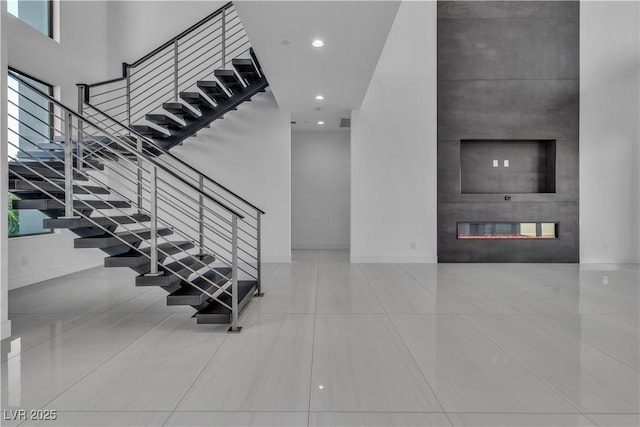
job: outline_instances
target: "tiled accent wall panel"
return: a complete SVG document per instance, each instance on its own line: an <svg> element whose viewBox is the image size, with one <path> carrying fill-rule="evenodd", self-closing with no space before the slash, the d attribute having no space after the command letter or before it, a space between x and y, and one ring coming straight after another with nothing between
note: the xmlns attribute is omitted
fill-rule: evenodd
<svg viewBox="0 0 640 427"><path fill-rule="evenodd" d="M438 262L578 262L578 222L579 2L511 1L441 1L438 6ZM498 168L504 168L504 160L509 160L507 174L518 180L526 179L532 162L520 161L531 150L513 151L517 141L554 140L554 159L549 159L545 166L554 165L556 171L549 171L555 181L552 192L505 193L500 191L510 186L497 186L496 192L470 193L461 191L461 141L480 141L495 150L495 159L478 158L481 163L473 165L475 179L483 179L482 168L486 168L488 180L496 177L493 160L498 160ZM457 239L456 224L464 221L477 222L558 222L558 239L507 239L501 240ZM505 142L505 150L500 150L500 140ZM470 186L487 189L488 185Z"/></svg>

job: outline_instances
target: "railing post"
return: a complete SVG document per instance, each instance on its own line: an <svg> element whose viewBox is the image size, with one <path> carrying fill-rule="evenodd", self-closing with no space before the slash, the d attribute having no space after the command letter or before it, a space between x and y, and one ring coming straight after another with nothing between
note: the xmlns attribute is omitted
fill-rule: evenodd
<svg viewBox="0 0 640 427"><path fill-rule="evenodd" d="M257 238L257 257L256 255L257 263L257 286L256 293L253 295L259 297L265 296L261 289L261 213L257 211L257 216L256 220L257 224L257 228L256 232Z"/></svg>
<svg viewBox="0 0 640 427"><path fill-rule="evenodd" d="M126 62L122 64L125 77L126 87L126 99L127 127L131 127L132 123L131 122L131 82L130 67Z"/></svg>
<svg viewBox="0 0 640 427"><path fill-rule="evenodd" d="M178 42L177 38L174 42L174 101L178 103L178 93L179 89L178 78Z"/></svg>
<svg viewBox="0 0 640 427"><path fill-rule="evenodd" d="M73 149L72 126L72 114L68 111L64 120L65 137L64 152L65 178L65 218L78 218L74 214L73 201L74 197L73 186Z"/></svg>
<svg viewBox="0 0 640 427"><path fill-rule="evenodd" d="M137 156L137 181L136 185L137 189L137 205L138 213L141 214L143 213L143 160L141 156ZM139 152L142 153L142 140L134 135L133 137L136 142L136 147Z"/></svg>
<svg viewBox="0 0 640 427"><path fill-rule="evenodd" d="M232 298L232 317L231 326L227 332L239 332L242 328L238 326L238 258L237 254L238 250L238 230L237 226L238 219L236 215L232 215L232 220L232 272L232 282L231 286Z"/></svg>
<svg viewBox="0 0 640 427"><path fill-rule="evenodd" d="M204 199L203 195L204 185L204 179L203 175L199 175L198 187L200 191L199 198L199 210L198 214L199 228L199 254L202 259L205 255L204 246Z"/></svg>
<svg viewBox="0 0 640 427"><path fill-rule="evenodd" d="M77 131L77 166L78 170L82 171L84 167L84 163L83 158L84 158L83 147L83 124L82 120L78 120ZM78 88L78 111L81 116L83 115L84 98L84 94L85 86L81 84Z"/></svg>
<svg viewBox="0 0 640 427"><path fill-rule="evenodd" d="M221 55L222 63L221 68L225 68L226 66L226 15L227 9L224 9L222 13L221 22L221 34L222 38L221 47Z"/></svg>
<svg viewBox="0 0 640 427"><path fill-rule="evenodd" d="M151 164L150 169L150 272L145 275L150 276L158 276L162 274L158 272L158 258L157 227L157 167Z"/></svg>

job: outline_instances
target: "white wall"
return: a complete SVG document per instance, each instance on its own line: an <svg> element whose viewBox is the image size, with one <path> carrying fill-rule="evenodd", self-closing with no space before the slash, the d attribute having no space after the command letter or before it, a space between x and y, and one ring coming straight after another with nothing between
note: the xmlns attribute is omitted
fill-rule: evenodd
<svg viewBox="0 0 640 427"><path fill-rule="evenodd" d="M242 103L238 109L227 114L224 119L215 121L211 128L199 131L197 138L189 138L183 145L171 149L173 154L267 212L262 219L262 253L264 262L289 262L291 258L291 148L290 111L279 109L269 89L267 92L253 97L251 102Z"/></svg>
<svg viewBox="0 0 640 427"><path fill-rule="evenodd" d="M108 26L109 30L108 63L109 74L111 78L120 77L122 73L121 62L131 63L158 47L224 5L227 1L108 1Z"/></svg>
<svg viewBox="0 0 640 427"><path fill-rule="evenodd" d="M350 131L346 130L314 131L292 131L291 140L292 163L291 167L292 227L292 249L345 249L349 248L350 218Z"/></svg>
<svg viewBox="0 0 640 427"><path fill-rule="evenodd" d="M58 87L63 103L75 109L77 104L76 83L83 81L98 81L106 78L107 18L107 2L62 1L57 4L59 28L57 40L50 39L6 11L6 3L2 2L1 7L3 56L7 58L8 65ZM75 250L72 243L73 235L65 230L49 235L13 238L8 240L8 251L2 253L2 261L8 263L7 271L3 268L2 274L3 290L5 285L11 289L93 266L101 264L104 256L99 250ZM6 177L3 173L2 200L6 200ZM6 122L2 121L2 140L6 141ZM6 93L2 93L2 105L6 104ZM2 238L3 246L6 241L3 233ZM2 88L7 83L3 79ZM26 255L26 265L22 265ZM2 159L7 158L3 151Z"/></svg>
<svg viewBox="0 0 640 427"><path fill-rule="evenodd" d="M437 253L436 246L437 205L436 170L436 2L402 2L361 108L352 112L351 147L351 262L436 262Z"/></svg>
<svg viewBox="0 0 640 427"><path fill-rule="evenodd" d="M582 263L618 263L639 262L639 155L640 136L639 81L639 2L588 1L581 2L580 15L580 86L580 258Z"/></svg>
<svg viewBox="0 0 640 427"><path fill-rule="evenodd" d="M61 88L62 102L71 107L77 107L77 95L76 84L80 82L92 82L107 78L107 59L105 54L107 47L107 2L99 1L64 1L57 2L59 13L59 40L53 40L42 34L6 11L6 2L2 2L2 18L6 26L5 33L9 65L53 85Z"/></svg>

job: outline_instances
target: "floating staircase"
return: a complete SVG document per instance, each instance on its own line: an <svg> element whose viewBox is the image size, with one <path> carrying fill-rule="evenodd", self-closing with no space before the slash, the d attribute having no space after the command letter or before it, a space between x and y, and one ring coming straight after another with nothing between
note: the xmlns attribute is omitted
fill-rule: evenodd
<svg viewBox="0 0 640 427"><path fill-rule="evenodd" d="M80 84L80 115L32 86L18 75L10 72L28 91L14 94L36 105L49 103L52 116L45 131L10 141L9 190L19 199L12 201L14 210L36 209L46 214L44 228L70 230L78 236L74 241L74 248L97 248L106 253L104 267L128 267L139 273L134 285L159 287L167 292L167 305L192 305L198 323L230 323L232 331L239 331L238 316L254 295L260 295L260 238L262 210L171 154L169 150L266 89L268 83L247 40L224 33L241 25L230 3L133 64L125 64L123 78L94 84ZM196 37L206 40L205 32L216 33L220 26L222 42L215 37L197 47L208 54L221 44L223 49L197 73L181 74L181 67L191 64L179 57ZM175 72L169 83L149 76L159 55L166 55L173 49ZM13 105L20 127L35 117L32 110L20 102ZM171 86L172 98L162 91ZM230 62L226 59L231 53L235 56ZM122 110L123 98L127 107Z"/></svg>

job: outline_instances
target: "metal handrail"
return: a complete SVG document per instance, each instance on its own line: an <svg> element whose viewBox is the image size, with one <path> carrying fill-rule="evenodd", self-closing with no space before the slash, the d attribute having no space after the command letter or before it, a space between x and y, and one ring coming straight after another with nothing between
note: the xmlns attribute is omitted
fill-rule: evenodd
<svg viewBox="0 0 640 427"><path fill-rule="evenodd" d="M232 2L229 2L214 12L171 39L152 51L141 58L135 61L130 65L134 67L140 64L146 60L153 56L161 50L170 46L174 43L195 30L226 10L232 6Z"/></svg>
<svg viewBox="0 0 640 427"><path fill-rule="evenodd" d="M174 155L169 150L163 150L163 155L167 156L173 160L177 161L181 166L185 167L199 176L201 176L212 184L213 184L261 214L266 214L266 212L253 204L218 182L208 176ZM160 149L151 139L128 127L108 114L93 105L89 104L91 108L116 124L127 130L132 134L145 141L149 144ZM82 87L82 84L77 85Z"/></svg>
<svg viewBox="0 0 640 427"><path fill-rule="evenodd" d="M190 190L198 189L195 195L207 194L216 201L239 214L231 218L235 245L233 258L238 258L238 252L245 254L257 261L258 294L260 294L261 215L266 214L263 210L160 146L152 139L131 128L134 123L149 125L146 116L167 102L181 102L180 95L182 90L202 91L197 87L198 80L209 79L217 68L227 69L233 58L250 56L257 62L251 50L247 34L244 30L238 14L231 1L132 63L122 63L122 77L91 84L78 84L78 110L80 114L98 122L108 136L115 135L127 143L125 149L130 153L134 147L136 153L145 153L145 159L153 159L165 167L162 171L173 178L179 178L167 171L180 170L179 185L187 185ZM202 195L196 203L201 247L205 228L203 222L212 218L205 211ZM170 136L162 129L151 123L150 127ZM141 184L138 184L138 200L141 199ZM177 122L187 122L178 115ZM210 226L220 227L220 223ZM95 86L100 88L94 92Z"/></svg>
<svg viewBox="0 0 640 427"><path fill-rule="evenodd" d="M90 120L77 113L54 98L36 88L24 80L17 74L9 69L8 73L30 89L34 91L52 103L63 109L66 113L70 114L78 119L87 123L110 138L120 146L131 154L141 157L145 161L167 173L191 189L200 194L227 211L227 212L240 218L244 218L244 215L227 206L223 203L219 201L214 197L203 191L202 191L192 184L188 182L174 172L170 170L160 163L143 153L132 148L126 143L94 123Z"/></svg>
<svg viewBox="0 0 640 427"><path fill-rule="evenodd" d="M204 295L215 300L232 311L232 330L237 330L238 310L238 271L243 270L238 264L242 259L239 255L238 219L243 219L243 215L221 203L214 197L194 186L157 161L143 154L140 144L136 151L119 136L104 130L101 126L77 113L55 99L34 87L14 73L10 72L13 77L31 90L37 96L55 106L50 112L51 123L41 123L49 127L51 134L47 137L35 128L31 128L38 140L41 135L46 140L55 142L54 132L58 132L64 137L64 143L59 145L64 149L64 157L53 155L44 157L48 162L10 141L7 142L19 151L16 153L24 153L25 157L11 155L15 162L64 193L64 202L47 190L39 187L40 191L51 199L59 200L64 207L65 217L83 217L127 246L150 260L151 275L158 273L159 253L166 259L171 257L171 252L167 252L157 245L159 236L171 247L182 249L170 240L157 234L158 226L157 201L162 200L158 192L157 182L164 179L157 176L158 170L195 192L195 196L182 193L180 194L193 200L200 198L199 209L211 209L203 204L203 197L231 216L231 220L226 222L231 225L231 230L219 228L232 235L230 242L224 235L226 241L230 243L231 248L219 245L225 252L230 254L228 265L232 271L231 277L227 277L214 269L210 270L226 280L220 285L192 268L179 260L174 262L182 266L182 270L194 273L217 289L214 293L207 291L179 273L180 268L172 270L167 266L162 266L168 271L175 274L191 286L197 289ZM79 172L87 176L83 164L89 168L97 169L85 156L105 157L109 151L141 170L151 174L152 187L148 189L149 197L143 200L150 203L150 231L151 247L145 251L121 238L112 230L108 230L83 211L92 205L82 203L83 199L74 195L75 178L73 174ZM132 218L129 214L98 193L94 193L85 188L86 192L111 209L117 210ZM108 175L117 185L130 184L135 180L128 180L127 174L134 174L136 170L127 170L127 166L122 166L126 172L116 176ZM44 167L53 172L56 178L51 179L32 168L33 162ZM80 149L87 141L91 144L102 145L99 149L83 154ZM11 131L29 144L38 147L38 143L30 140L28 136L18 134L12 128ZM231 306L216 297L222 293L230 295L232 300ZM140 237L141 230L132 230L124 224L115 224L136 236ZM115 151L116 147L120 150L133 155L138 161L137 165L129 158ZM20 111L34 117L32 112L19 105L12 103ZM119 194L116 190L98 180L94 179L111 192ZM104 139L99 139L86 130L92 129L98 132ZM19 94L39 108L44 108L27 96ZM31 181L14 170L10 173L29 182ZM51 167L56 163L64 165L64 171ZM140 161L144 161L149 165L148 170L142 168ZM171 227L190 240L189 234ZM18 117L13 117L19 124L24 122ZM123 199L133 204L127 197L121 195ZM78 152L72 152L75 144ZM77 134L77 143L72 137ZM201 239L200 248L205 248ZM142 206L139 198L139 212ZM25 163L24 159L29 159L30 163ZM138 183L146 183L141 178ZM136 219L133 224L141 224ZM171 201L164 198L164 203ZM59 181L64 179L64 184ZM33 188L38 188L36 183Z"/></svg>
<svg viewBox="0 0 640 427"><path fill-rule="evenodd" d="M247 247L256 251L256 255L252 255L246 250L241 247L238 249L243 252L257 261L259 260L260 244L260 239L259 234L260 230L259 223L259 217L250 217L252 218L257 221L258 221L257 226L253 226L253 225L245 221L241 224L245 224L256 232L255 236L250 234L250 232L244 229L238 223L238 230L241 231L256 241L256 246L254 246L246 240L238 235L238 242L241 242L247 245ZM207 220L214 224L218 225L220 228L224 230L221 225L215 223L215 221L208 217L203 216L207 212L201 212L204 220ZM258 278L248 271L240 267L240 270L259 280L259 268L255 268L258 270ZM165 181L165 185L174 189L174 190L178 191L180 190L169 183ZM208 231L212 231L214 234L219 235L216 231L212 229L206 224L205 227ZM182 212L186 217L195 220L197 219L184 212ZM245 259L239 256L239 259L243 260ZM207 207L205 211L210 211ZM232 204L232 202L228 202ZM243 209L239 208L243 211Z"/></svg>
<svg viewBox="0 0 640 427"><path fill-rule="evenodd" d="M72 207L73 212L90 221L96 226L100 227L104 231L110 234L124 244L140 253L145 257L150 258L150 256L139 250L139 248L126 241L98 224L90 217L82 213L82 209L78 209ZM27 165L23 162L17 159L12 159L25 167L41 179L55 186L60 190L65 191L65 187L40 174ZM45 162L35 157L29 156L31 160L36 162L53 172L57 173L61 178L65 178L61 171L53 168ZM130 217L130 215L126 214L122 209L114 206L107 200L103 198L98 194L89 193L99 200L110 206L110 208L118 211ZM182 279L211 298L215 298L212 294L204 290L185 278ZM192 273L197 273L197 271L179 261L177 262ZM117 224L121 227L124 227L126 231L131 232L139 237L141 236L134 231L130 229L124 224ZM47 191L39 188L39 191L53 199L55 199L54 195ZM17 172L13 171L12 173L24 180L29 181L29 180ZM217 287L221 287L205 277L201 276L204 280ZM9 143L17 149L24 152L21 148ZM115 191L102 183L105 188L109 188L110 192ZM222 277L226 277L214 270L216 274ZM52 158L62 163L63 159ZM177 271L168 269L171 273L177 273ZM77 167L71 169L77 171ZM231 268L231 262L227 265ZM163 252L160 248L158 251ZM225 293L230 294L227 290ZM171 243L169 240L167 243Z"/></svg>

